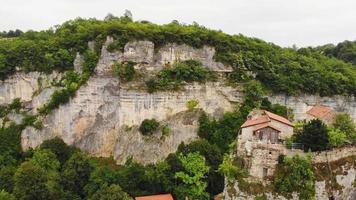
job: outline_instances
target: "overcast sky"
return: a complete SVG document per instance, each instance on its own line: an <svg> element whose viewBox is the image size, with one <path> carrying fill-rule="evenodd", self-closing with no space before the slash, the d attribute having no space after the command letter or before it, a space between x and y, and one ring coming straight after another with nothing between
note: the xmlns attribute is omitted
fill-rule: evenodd
<svg viewBox="0 0 356 200"><path fill-rule="evenodd" d="M131 11L135 20L146 20L161 24L168 23L175 19L187 23L195 21L204 26L215 29L220 29L230 34L236 34L241 33L248 36L255 37L283 46L291 46L295 43L298 47L305 46L314 46L329 43L335 43L343 41L356 39L356 0L0 0L0 30L19 29L26 30L30 29L37 30L42 30L76 17L82 17L86 18L93 17L101 19L108 13L121 16L126 8Z"/></svg>

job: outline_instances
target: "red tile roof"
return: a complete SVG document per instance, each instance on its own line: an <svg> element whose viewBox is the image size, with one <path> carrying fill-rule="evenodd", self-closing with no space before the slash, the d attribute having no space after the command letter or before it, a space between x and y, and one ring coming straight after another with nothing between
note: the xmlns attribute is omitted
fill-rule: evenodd
<svg viewBox="0 0 356 200"><path fill-rule="evenodd" d="M241 125L241 128L243 128L260 124L266 123L271 121L271 119L275 120L290 126L293 126L293 124L287 119L281 116L275 114L268 111L264 111L265 115L253 120L252 119L248 119L245 123Z"/></svg>
<svg viewBox="0 0 356 200"><path fill-rule="evenodd" d="M307 110L307 114L311 115L317 118L323 118L333 110L329 108L324 106L319 105L315 105L317 106L313 106L308 112Z"/></svg>
<svg viewBox="0 0 356 200"><path fill-rule="evenodd" d="M171 194L163 194L159 195L154 195L148 196L136 197L135 200L173 200L173 198Z"/></svg>
<svg viewBox="0 0 356 200"><path fill-rule="evenodd" d="M265 124L261 124L257 125L255 129L253 130L255 131L268 127L269 127L278 131L281 132L281 130L277 128L274 126L273 126L269 123L263 123Z"/></svg>
<svg viewBox="0 0 356 200"><path fill-rule="evenodd" d="M245 120L245 123L241 125L241 128L243 128L256 125L258 124L267 123L265 122L270 122L270 119L266 116L263 116L259 117L260 118L254 120L250 119L249 118L246 122Z"/></svg>
<svg viewBox="0 0 356 200"><path fill-rule="evenodd" d="M290 126L293 126L293 124L287 119L281 116L275 114L268 111L264 111L268 117L275 120Z"/></svg>

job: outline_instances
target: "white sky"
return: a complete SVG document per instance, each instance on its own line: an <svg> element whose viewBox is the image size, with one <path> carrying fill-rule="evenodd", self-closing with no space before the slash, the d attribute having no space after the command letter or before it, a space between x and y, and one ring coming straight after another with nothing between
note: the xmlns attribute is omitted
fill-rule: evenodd
<svg viewBox="0 0 356 200"><path fill-rule="evenodd" d="M247 36L256 37L284 46L291 46L295 43L298 47L305 46L313 46L356 39L356 0L0 0L0 31L12 29L29 30L27 29L42 30L76 17L93 17L101 19L108 13L121 16L126 8L133 13L134 20L147 20L159 24L168 23L175 19L181 22L190 23L194 21L209 28L220 29L230 34L236 34L241 33Z"/></svg>

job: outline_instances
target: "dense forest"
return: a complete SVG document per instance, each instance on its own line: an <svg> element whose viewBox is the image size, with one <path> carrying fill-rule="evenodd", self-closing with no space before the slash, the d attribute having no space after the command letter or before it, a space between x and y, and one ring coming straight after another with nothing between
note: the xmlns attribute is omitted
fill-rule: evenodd
<svg viewBox="0 0 356 200"><path fill-rule="evenodd" d="M158 25L145 21L134 21L128 17L116 17L109 15L105 20L89 19L77 19L69 21L45 31L28 31L24 33L19 32L17 37L5 37L0 40L0 78L3 79L12 74L17 70L50 72L54 70L65 71L73 68L73 61L77 52L83 53L88 51L88 41L95 41L97 54L108 34L116 39L109 49L113 51L122 49L127 42L137 40L151 40L157 49L168 43L187 44L197 48L207 44L216 48L215 60L231 65L235 70L229 75L232 82L244 82L254 78L262 82L264 86L273 92L294 95L302 92L312 94L319 94L323 96L339 94L344 95L354 95L356 90L356 68L351 64L341 60L349 61L350 56L346 56L346 52L353 51L342 48L337 48L333 51L320 52L311 48L302 48L298 49L284 48L263 41L259 39L251 38L241 35L228 35L221 31L211 30L197 24L187 25L175 21L165 25ZM331 54L337 58L330 57Z"/></svg>
<svg viewBox="0 0 356 200"><path fill-rule="evenodd" d="M321 53L327 56L336 58L353 64L356 65L356 41L345 41L336 45L330 44L317 47L315 49Z"/></svg>

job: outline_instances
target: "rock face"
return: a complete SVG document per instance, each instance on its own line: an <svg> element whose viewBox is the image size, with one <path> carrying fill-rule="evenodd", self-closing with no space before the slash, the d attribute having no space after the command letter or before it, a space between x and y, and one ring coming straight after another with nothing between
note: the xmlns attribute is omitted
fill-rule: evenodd
<svg viewBox="0 0 356 200"><path fill-rule="evenodd" d="M112 156L121 164L125 162L127 157L132 156L137 160L146 164L155 162L165 157L170 153L175 152L180 142L189 142L197 137L196 133L198 116L196 116L191 124L185 124L184 120L186 116L180 112L187 111L186 103L193 99L199 101L199 107L214 116L219 116L223 113L233 109L232 101L241 101L240 93L231 87L227 87L220 83L208 83L203 85L195 84L187 86L182 92L159 92L152 94L139 90L128 90L123 88L117 77L113 77L111 66L116 61L133 61L137 63L155 69L162 68L164 63L188 59L197 59L209 65L205 67L223 67L222 65L213 61L212 57L215 51L211 48L205 47L199 51L185 45L164 47L155 55L153 43L146 41L140 41L129 43L124 47L124 52L108 52L106 48L112 41L109 37L102 50L102 54L97 66L95 75L91 77L87 83L78 90L76 96L68 103L59 107L44 119L44 128L40 131L28 126L22 133L22 145L24 149L37 146L45 140L58 136L62 138L67 144L73 144L95 156ZM172 133L163 140L153 137L144 137L137 131L137 127L145 119L150 119L151 117L170 125ZM78 53L75 63L76 71L80 72L79 66L82 59ZM124 128L129 126L136 127L135 131L127 133ZM51 92L43 90L40 95L45 96ZM189 50L187 55L185 49ZM33 103L37 102L35 97Z"/></svg>
<svg viewBox="0 0 356 200"><path fill-rule="evenodd" d="M18 73L14 75L3 81L0 81L0 104L8 104L12 102L15 98L19 98L23 101L27 102L28 101L32 101L34 94L43 88L49 87L52 81L58 79L61 75L58 73L54 72L48 75L42 73L36 72L31 72L29 73Z"/></svg>
<svg viewBox="0 0 356 200"><path fill-rule="evenodd" d="M112 156L120 163L124 162L129 155L144 163L156 162L175 150L180 142L188 142L196 137L196 121L191 125L185 125L180 119L184 117L177 114L187 110L186 105L187 101L194 99L199 101L198 107L204 110L213 116L218 117L224 112L232 110L236 103L242 102L242 94L239 90L220 83L193 84L178 92L158 92L153 94L137 89L126 89L118 79L112 75L112 66L115 62L132 61L145 68L149 71L157 71L164 68L166 64L192 59L201 61L203 65L213 71L224 72L231 71L231 67L223 65L213 59L215 52L214 48L206 46L198 49L185 45L168 44L155 51L153 42L147 41L137 41L126 44L123 52L119 51L109 52L106 48L114 41L109 36L101 51L101 55L94 74L87 83L78 90L76 96L68 103L55 110L43 120L44 127L41 131L29 127L24 130L22 136L22 145L24 149L37 146L45 140L58 136L62 138L66 143L75 145L95 156ZM35 114L38 107L48 101L54 90L50 83L60 79L61 74L55 73L49 75L34 72L26 74L19 73L0 83L0 104L8 104L15 98L21 98L28 106ZM163 123L174 123L169 119L177 117L177 123L172 127L172 134L164 140L156 139L149 140L139 135L137 131L133 131L131 136L124 130L126 126L138 127L145 118L155 118ZM310 96L300 97L290 97L276 96L271 98L272 101L287 105L295 109L295 114L298 118L307 108L321 100ZM342 97L326 98L322 101L336 109L348 111L356 118L356 104L354 99L347 100ZM83 57L79 53L74 61L75 70L80 73L80 66L83 61ZM91 47L96 45L91 43ZM152 155L147 154L152 151Z"/></svg>

